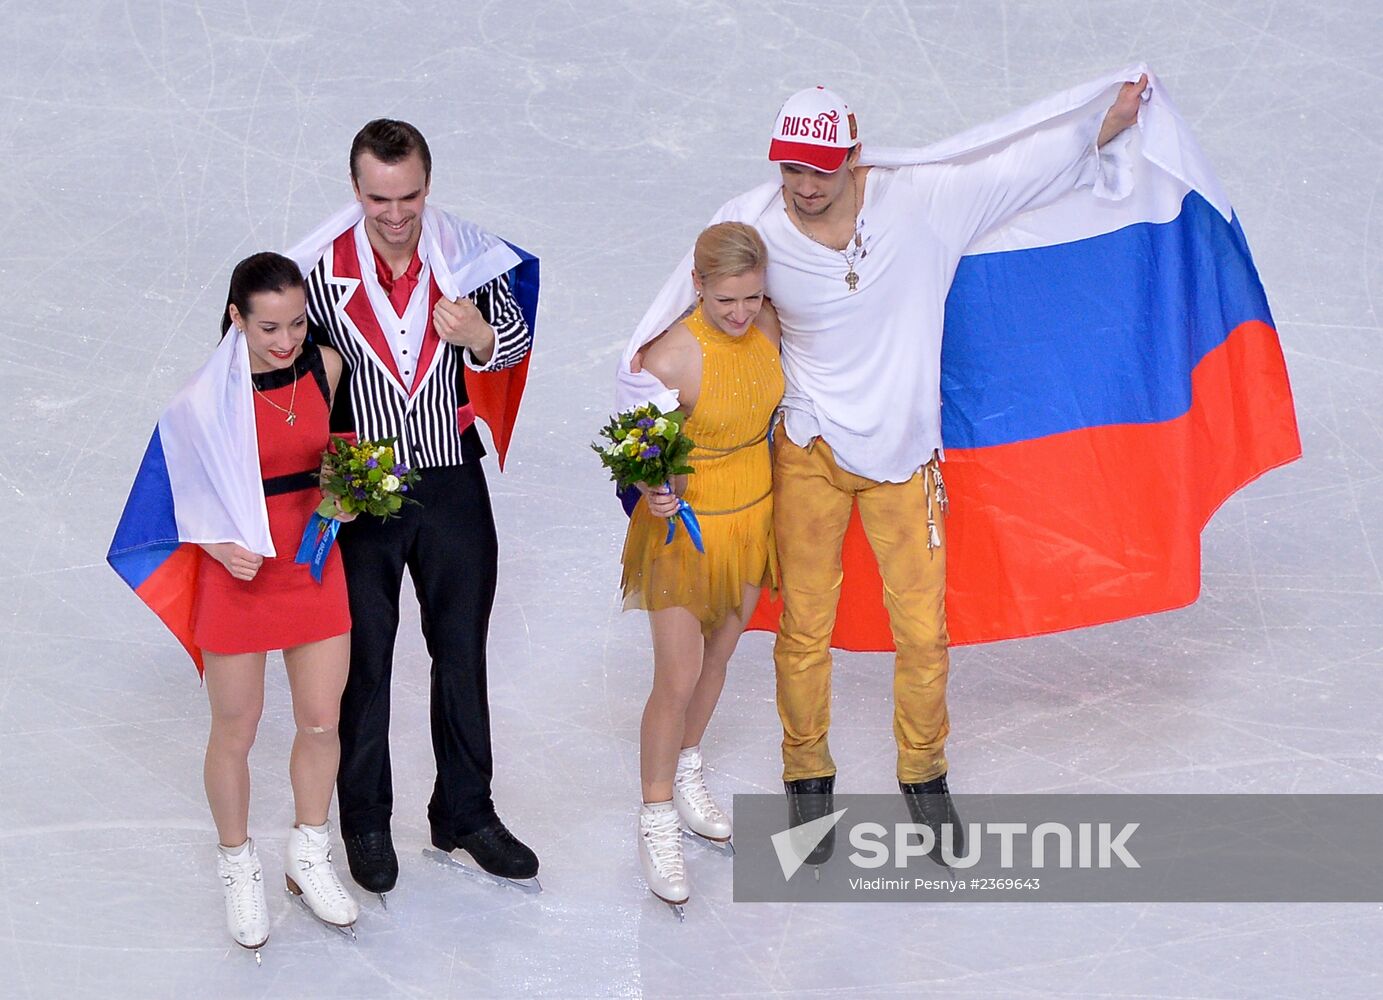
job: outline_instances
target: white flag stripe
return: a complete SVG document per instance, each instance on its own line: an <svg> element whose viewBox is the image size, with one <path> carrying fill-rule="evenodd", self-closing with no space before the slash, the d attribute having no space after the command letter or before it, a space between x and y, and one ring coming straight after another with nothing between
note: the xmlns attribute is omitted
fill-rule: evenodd
<svg viewBox="0 0 1383 1000"><path fill-rule="evenodd" d="M159 431L171 489L179 540L199 544L234 542L267 558L276 555L270 534L260 470L247 344L243 333L233 326L206 364L186 383L160 417Z"/></svg>

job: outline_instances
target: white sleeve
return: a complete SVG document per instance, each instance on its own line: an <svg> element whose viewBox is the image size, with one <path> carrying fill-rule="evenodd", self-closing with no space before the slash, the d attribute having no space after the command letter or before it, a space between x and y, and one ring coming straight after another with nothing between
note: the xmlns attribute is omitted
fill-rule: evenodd
<svg viewBox="0 0 1383 1000"><path fill-rule="evenodd" d="M917 165L899 170L911 186L927 221L939 236L959 252L981 235L1019 213L1051 202L1069 191L1096 183L1104 177L1103 189L1118 187L1108 179L1118 176L1118 164L1101 164L1101 153L1096 144L1104 113L1058 123L1021 135L994 151L964 160ZM1112 197L1122 196L1116 189Z"/></svg>

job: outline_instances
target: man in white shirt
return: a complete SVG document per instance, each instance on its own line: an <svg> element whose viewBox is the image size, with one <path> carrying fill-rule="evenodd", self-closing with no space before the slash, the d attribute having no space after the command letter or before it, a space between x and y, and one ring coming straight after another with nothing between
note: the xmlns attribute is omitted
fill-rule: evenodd
<svg viewBox="0 0 1383 1000"><path fill-rule="evenodd" d="M841 548L852 509L856 503L883 580L885 600L896 650L894 731L898 747L897 777L914 820L932 827L940 842L943 824L951 824L956 854L964 849L946 782L948 640L945 617L945 492L941 477L940 360L945 299L963 251L976 237L1013 216L1096 180L1100 147L1135 122L1146 78L1125 86L1103 117L1075 118L966 160L893 168L860 166L857 120L841 97L819 86L791 96L778 115L768 157L780 166L783 189L758 222L770 254L766 288L783 322L782 359L787 384L775 455L775 530L781 566L784 607L775 648L778 708L783 726L784 781L794 824L831 812L835 769L826 738L830 719L831 638L842 579ZM819 865L834 849L829 834L808 860Z"/></svg>

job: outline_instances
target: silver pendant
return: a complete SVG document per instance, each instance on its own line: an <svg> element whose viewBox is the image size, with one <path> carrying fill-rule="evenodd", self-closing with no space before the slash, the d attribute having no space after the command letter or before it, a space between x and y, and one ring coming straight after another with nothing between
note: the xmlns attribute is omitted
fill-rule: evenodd
<svg viewBox="0 0 1383 1000"><path fill-rule="evenodd" d="M848 286L849 292L856 292L859 281L859 275L851 268L847 273L845 280Z"/></svg>
<svg viewBox="0 0 1383 1000"><path fill-rule="evenodd" d="M288 411L286 418L286 423L290 426L294 426L296 419L296 413L292 411Z"/></svg>

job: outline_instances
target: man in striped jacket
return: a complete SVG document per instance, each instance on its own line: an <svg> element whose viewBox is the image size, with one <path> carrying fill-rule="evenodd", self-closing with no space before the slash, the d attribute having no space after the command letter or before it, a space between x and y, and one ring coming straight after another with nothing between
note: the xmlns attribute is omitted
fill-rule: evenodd
<svg viewBox="0 0 1383 1000"><path fill-rule="evenodd" d="M399 869L390 831L393 797L388 734L391 673L403 572L407 568L421 606L421 624L431 660L431 731L437 775L428 813L433 844L446 853L459 848L492 875L518 880L535 877L539 860L498 818L491 797L492 760L486 680L486 636L496 586L497 536L480 457L484 456L466 376L519 365L529 351L530 332L509 282L508 271L518 259L505 244L477 227L426 207L432 161L424 136L409 123L382 119L369 122L354 138L350 159L352 181L363 217L327 239L315 266L307 262L311 336L339 350L349 371L349 389L338 393L332 426L371 440L396 437L399 460L422 474L412 498L396 519L359 518L339 534L348 581L352 619L350 675L341 705L340 824L353 877L365 889L382 894L394 888ZM455 285L446 258L459 241L472 278L483 279L469 294L445 295L441 288Z"/></svg>

